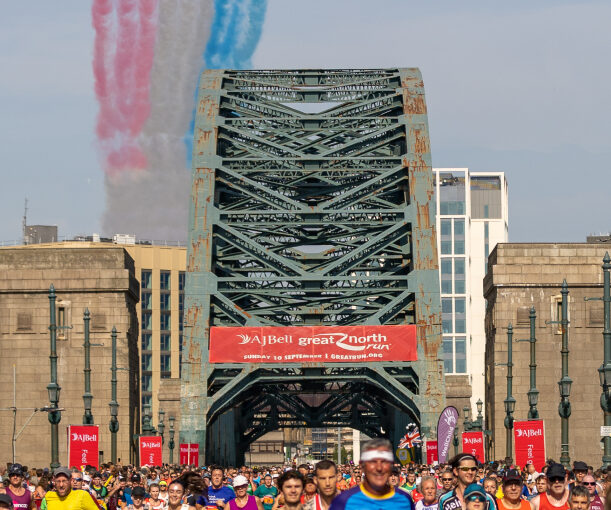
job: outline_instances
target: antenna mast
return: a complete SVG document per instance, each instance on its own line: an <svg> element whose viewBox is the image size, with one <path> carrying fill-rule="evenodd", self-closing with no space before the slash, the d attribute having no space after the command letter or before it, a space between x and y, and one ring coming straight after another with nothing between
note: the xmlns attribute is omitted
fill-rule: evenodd
<svg viewBox="0 0 611 510"><path fill-rule="evenodd" d="M22 221L22 228L23 244L28 244L27 233L26 234L27 224L27 218L28 204L28 200L26 196L25 201L24 213Z"/></svg>

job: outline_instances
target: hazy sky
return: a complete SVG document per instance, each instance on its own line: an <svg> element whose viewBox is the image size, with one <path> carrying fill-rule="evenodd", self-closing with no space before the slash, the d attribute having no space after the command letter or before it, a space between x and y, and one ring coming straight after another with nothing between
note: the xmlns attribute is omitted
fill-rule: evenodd
<svg viewBox="0 0 611 510"><path fill-rule="evenodd" d="M262 38L252 61L255 68L301 68L420 67L424 78L434 165L506 172L509 184L510 241L583 241L588 233L611 231L610 181L611 137L611 30L611 3L607 1L517 1L507 2L375 0L269 0ZM94 34L90 16L90 3L84 0L40 1L4 2L0 26L0 162L2 177L0 242L20 239L24 197L29 199L28 223L58 224L61 236L99 232L104 203L103 176L93 139L96 113L91 63Z"/></svg>

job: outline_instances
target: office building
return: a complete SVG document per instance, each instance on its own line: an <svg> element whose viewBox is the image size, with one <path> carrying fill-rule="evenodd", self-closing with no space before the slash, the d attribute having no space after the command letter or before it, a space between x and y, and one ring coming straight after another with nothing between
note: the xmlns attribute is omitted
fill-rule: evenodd
<svg viewBox="0 0 611 510"><path fill-rule="evenodd" d="M442 306L443 347L448 403L456 405L461 413L470 396L472 410L478 399L485 399L485 337L484 321L486 305L483 295L483 284L488 256L497 243L506 242L508 237L508 187L503 172L471 172L466 168L435 168L436 220Z"/></svg>

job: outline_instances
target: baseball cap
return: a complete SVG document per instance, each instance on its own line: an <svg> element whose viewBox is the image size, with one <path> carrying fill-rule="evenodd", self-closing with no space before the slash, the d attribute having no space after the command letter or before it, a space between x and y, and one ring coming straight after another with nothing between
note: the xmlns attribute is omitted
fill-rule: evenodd
<svg viewBox="0 0 611 510"><path fill-rule="evenodd" d="M92 475L92 479L99 478L103 478L102 474L100 472L96 472Z"/></svg>
<svg viewBox="0 0 611 510"><path fill-rule="evenodd" d="M146 493L146 491L141 487L134 487L136 488L132 489L131 496L134 497L144 497Z"/></svg>
<svg viewBox="0 0 611 510"><path fill-rule="evenodd" d="M83 481L87 482L91 482L91 478L88 474L84 474L83 477Z"/></svg>
<svg viewBox="0 0 611 510"><path fill-rule="evenodd" d="M13 502L11 498L11 497L6 494L0 494L0 503L3 503L9 506L9 508L13 508Z"/></svg>
<svg viewBox="0 0 611 510"><path fill-rule="evenodd" d="M588 471L588 467L586 463L582 461L575 461L573 465L573 471Z"/></svg>
<svg viewBox="0 0 611 510"><path fill-rule="evenodd" d="M71 477L71 470L66 467L59 467L54 470L53 477L64 476L68 478L69 480Z"/></svg>
<svg viewBox="0 0 611 510"><path fill-rule="evenodd" d="M16 463L11 465L8 471L8 476L14 475L23 476L23 468L21 464Z"/></svg>
<svg viewBox="0 0 611 510"><path fill-rule="evenodd" d="M140 475L136 473L131 476L131 481L139 483L141 481L141 477Z"/></svg>
<svg viewBox="0 0 611 510"><path fill-rule="evenodd" d="M161 480L159 483L160 486L167 486L167 482L165 480Z"/></svg>
<svg viewBox="0 0 611 510"><path fill-rule="evenodd" d="M509 483L514 481L522 483L522 478L520 474L517 470L513 469L511 469L506 471L503 477L503 484Z"/></svg>
<svg viewBox="0 0 611 510"><path fill-rule="evenodd" d="M486 494L483 487L480 485L476 483L471 483L464 491L464 496L465 500L468 496L475 494L478 494L486 498Z"/></svg>
<svg viewBox="0 0 611 510"><path fill-rule="evenodd" d="M245 476L241 475L237 475L233 480L233 486L235 487L239 487L248 484L248 480Z"/></svg>
<svg viewBox="0 0 611 510"><path fill-rule="evenodd" d="M548 479L555 478L564 478L566 475L566 471L564 467L560 464L556 463L552 463L549 467L546 474Z"/></svg>

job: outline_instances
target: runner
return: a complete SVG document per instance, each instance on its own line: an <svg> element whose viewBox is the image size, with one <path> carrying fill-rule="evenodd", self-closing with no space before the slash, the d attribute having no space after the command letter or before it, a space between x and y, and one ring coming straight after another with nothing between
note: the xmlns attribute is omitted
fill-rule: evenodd
<svg viewBox="0 0 611 510"><path fill-rule="evenodd" d="M597 486L595 478L591 475L585 475L582 479L581 485L583 485L588 490L590 498L590 510L604 510L605 506L605 502L603 498L597 493Z"/></svg>
<svg viewBox="0 0 611 510"><path fill-rule="evenodd" d="M71 471L65 467L60 467L55 469L53 477L54 490L47 492L41 506L45 506L47 510L99 510L100 508L93 497L88 491L76 489L72 491L71 478Z"/></svg>
<svg viewBox="0 0 611 510"><path fill-rule="evenodd" d="M248 478L242 475L238 475L233 480L233 487L235 491L235 498L226 503L223 510L237 510L241 509L248 510L263 510L263 506L257 497L248 494L247 491L249 484Z"/></svg>
<svg viewBox="0 0 611 510"><path fill-rule="evenodd" d="M278 499L283 498L283 510L303 510L303 506L301 503L301 496L303 492L305 483L305 477L298 471L290 470L283 473L278 479L278 486L280 493Z"/></svg>
<svg viewBox="0 0 611 510"><path fill-rule="evenodd" d="M415 510L438 510L438 503L436 481L434 477L430 476L425 476L421 479L419 492L422 494L422 499L415 503Z"/></svg>
<svg viewBox="0 0 611 510"><path fill-rule="evenodd" d="M577 486L574 486L571 492L570 497L570 510L588 510L590 507L590 494L587 488L581 485ZM583 476L582 479L583 482Z"/></svg>
<svg viewBox="0 0 611 510"><path fill-rule="evenodd" d="M270 474L266 474L264 478L264 483L255 490L254 495L259 498L262 502L264 510L272 510L276 496L278 495L278 489L272 485L272 478Z"/></svg>
<svg viewBox="0 0 611 510"><path fill-rule="evenodd" d="M455 456L451 461L453 473L456 479L456 485L455 489L442 495L439 500L439 506L440 510L455 510L459 508L466 508L464 500L464 492L467 487L474 482L475 477L477 470L477 461L472 454L462 453ZM496 507L494 499L488 494L486 500L485 510L494 510ZM486 493L482 487L482 492Z"/></svg>
<svg viewBox="0 0 611 510"><path fill-rule="evenodd" d="M9 484L5 490L7 495L11 498L15 510L29 510L35 508L35 504L32 497L32 493L23 486L23 468L21 464L12 464L9 469L7 474L9 479Z"/></svg>
<svg viewBox="0 0 611 510"><path fill-rule="evenodd" d="M547 492L537 496L530 501L532 510L567 510L571 507L568 501L569 495L569 491L567 485L567 474L565 469L562 465L554 463L549 466L546 473L548 481L548 487Z"/></svg>
<svg viewBox="0 0 611 510"><path fill-rule="evenodd" d="M364 443L361 455L360 464L364 474L364 480L362 484L346 491L337 496L330 505L330 510L360 510L373 509L377 510L396 509L414 510L414 505L409 494L401 490L396 490L391 486L389 481L394 459L392 444L387 439L377 438Z"/></svg>
<svg viewBox="0 0 611 510"><path fill-rule="evenodd" d="M335 463L330 460L322 460L315 465L314 472L314 477L317 487L317 493L315 497L306 503L305 510L328 510L332 501L338 493L335 481L337 477L337 468Z"/></svg>
<svg viewBox="0 0 611 510"><path fill-rule="evenodd" d="M503 498L497 501L499 510L530 510L530 505L528 501L522 498L522 493L523 481L522 477L518 471L513 469L506 472L503 478Z"/></svg>

